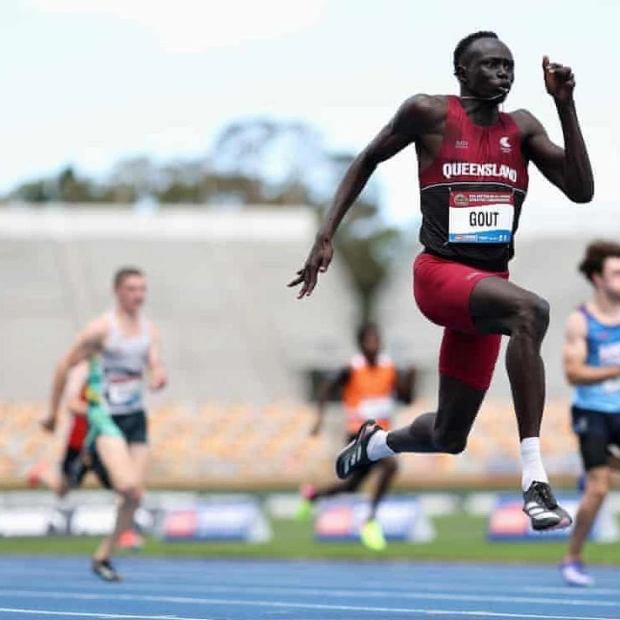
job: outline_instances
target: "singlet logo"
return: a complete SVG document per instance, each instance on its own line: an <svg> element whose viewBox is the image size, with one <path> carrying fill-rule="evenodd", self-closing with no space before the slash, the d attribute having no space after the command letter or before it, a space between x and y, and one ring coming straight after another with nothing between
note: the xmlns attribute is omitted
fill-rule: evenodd
<svg viewBox="0 0 620 620"><path fill-rule="evenodd" d="M469 146L469 144L467 140L457 140L455 144L455 148L460 149L467 149Z"/></svg>
<svg viewBox="0 0 620 620"><path fill-rule="evenodd" d="M459 193L454 196L454 202L455 206L461 207L465 207L469 205L469 200L467 195L465 194Z"/></svg>
<svg viewBox="0 0 620 620"><path fill-rule="evenodd" d="M506 165L500 165L493 163L483 163L483 164L464 162L443 163L442 171L444 178L449 179L460 176L483 177L495 177L507 179L513 183L517 182L518 175L516 170Z"/></svg>
<svg viewBox="0 0 620 620"><path fill-rule="evenodd" d="M500 149L505 153L510 153L512 150L512 146L510 143L509 138L508 136L504 136L499 139Z"/></svg>

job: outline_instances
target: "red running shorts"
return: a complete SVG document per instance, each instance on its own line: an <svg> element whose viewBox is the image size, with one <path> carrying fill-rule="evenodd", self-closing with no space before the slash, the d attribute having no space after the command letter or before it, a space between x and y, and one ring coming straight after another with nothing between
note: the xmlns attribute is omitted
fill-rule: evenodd
<svg viewBox="0 0 620 620"><path fill-rule="evenodd" d="M501 335L478 334L470 313L470 298L475 285L481 280L488 277L499 277L508 280L508 272L488 272L434 256L423 252L416 259L413 266L414 280L414 297L419 308L426 318L444 328L439 360L439 374L457 379L477 390L485 391L489 388L500 349Z"/></svg>

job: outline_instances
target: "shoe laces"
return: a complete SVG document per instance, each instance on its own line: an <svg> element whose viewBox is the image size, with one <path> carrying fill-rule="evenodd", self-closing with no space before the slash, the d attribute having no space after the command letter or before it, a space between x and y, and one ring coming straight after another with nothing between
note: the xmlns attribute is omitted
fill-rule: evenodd
<svg viewBox="0 0 620 620"><path fill-rule="evenodd" d="M548 484L536 482L534 487L534 491L543 504L547 508L553 509L557 507L557 502Z"/></svg>

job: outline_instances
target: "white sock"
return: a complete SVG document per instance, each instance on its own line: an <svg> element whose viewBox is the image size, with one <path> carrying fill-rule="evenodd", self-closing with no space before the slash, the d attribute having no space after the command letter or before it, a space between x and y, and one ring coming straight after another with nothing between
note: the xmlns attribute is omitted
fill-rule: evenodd
<svg viewBox="0 0 620 620"><path fill-rule="evenodd" d="M522 465L522 485L523 491L527 490L533 481L544 482L548 482L548 478L542 461L540 449L540 439L537 437L531 437L521 440L520 449Z"/></svg>
<svg viewBox="0 0 620 620"><path fill-rule="evenodd" d="M375 461L396 454L387 444L387 431L379 430L373 434L369 441L367 448L367 453L370 460Z"/></svg>

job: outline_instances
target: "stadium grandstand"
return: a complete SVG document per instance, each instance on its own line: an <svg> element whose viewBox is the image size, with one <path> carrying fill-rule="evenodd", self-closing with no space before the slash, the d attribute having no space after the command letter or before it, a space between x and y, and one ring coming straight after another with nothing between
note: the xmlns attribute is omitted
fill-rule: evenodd
<svg viewBox="0 0 620 620"><path fill-rule="evenodd" d="M148 273L150 290L148 313L160 321L171 388L150 402L154 460L150 475L157 486L244 487L292 487L306 479L326 479L332 475L334 453L341 437L342 416L329 416L332 432L315 439L307 436L314 409L308 400L311 372L336 368L354 352L355 298L339 260L323 279L318 294L299 303L285 284L302 260L315 231L316 218L310 209L172 210L146 214L126 209L59 208L41 210L26 208L0 210L0 277L5 284L0 292L0 337L8 354L0 356L0 477L4 485L22 485L26 471L36 458L55 455L60 448L38 431L36 421L43 413L54 363L80 325L110 304L111 273L122 264L137 264ZM549 376L549 403L542 442L551 474L573 476L580 466L569 426L568 391L561 374L560 351L564 320L571 308L583 299L588 289L575 272L575 262L590 237L572 235L570 230L597 229L574 209L571 222L549 234L524 227L512 273L519 283L544 293L552 305L552 321L544 351ZM472 435L468 452L457 459L446 455L402 459L401 486L503 481L520 471L508 382L500 371ZM435 366L440 330L424 321L411 300L410 265L416 246L407 249L380 295L379 319L386 332L386 345L398 363L415 363L420 372L419 400L399 413L402 422L433 405L436 386ZM269 453L272 458L256 463L256 454ZM553 249L541 258L540 248Z"/></svg>

